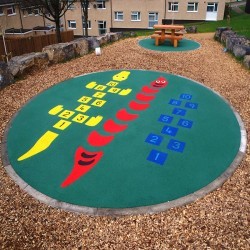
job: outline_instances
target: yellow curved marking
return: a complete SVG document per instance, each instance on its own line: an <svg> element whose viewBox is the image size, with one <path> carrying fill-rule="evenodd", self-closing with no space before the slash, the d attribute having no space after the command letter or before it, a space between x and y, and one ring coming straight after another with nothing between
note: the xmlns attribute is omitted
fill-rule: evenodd
<svg viewBox="0 0 250 250"><path fill-rule="evenodd" d="M57 138L58 134L55 133L51 131L47 131L44 135L41 136L33 146L31 149L30 149L24 154L20 157L19 156L18 161L21 161L31 157L47 149L56 138Z"/></svg>
<svg viewBox="0 0 250 250"><path fill-rule="evenodd" d="M63 105L58 105L56 106L50 110L49 111L48 113L51 115L55 115L62 111L63 109Z"/></svg>
<svg viewBox="0 0 250 250"><path fill-rule="evenodd" d="M127 79L130 74L130 72L128 71L123 71L113 76L113 80L118 81L123 81Z"/></svg>
<svg viewBox="0 0 250 250"><path fill-rule="evenodd" d="M92 126L92 127L97 125L103 118L103 116L99 116L99 115L95 117L91 117L85 124L88 126Z"/></svg>
<svg viewBox="0 0 250 250"><path fill-rule="evenodd" d="M96 82L91 82L87 84L86 87L87 88L92 89L93 88L97 85Z"/></svg>
<svg viewBox="0 0 250 250"><path fill-rule="evenodd" d="M124 89L118 94L124 96L129 94L132 90L133 89Z"/></svg>

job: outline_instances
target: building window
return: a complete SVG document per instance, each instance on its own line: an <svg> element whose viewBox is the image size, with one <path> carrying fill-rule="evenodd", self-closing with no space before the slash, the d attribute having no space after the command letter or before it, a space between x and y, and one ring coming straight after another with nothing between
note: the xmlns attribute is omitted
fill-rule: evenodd
<svg viewBox="0 0 250 250"><path fill-rule="evenodd" d="M4 8L0 6L0 16L3 15L4 15L3 9Z"/></svg>
<svg viewBox="0 0 250 250"><path fill-rule="evenodd" d="M198 3L196 2L188 2L187 9L188 12L197 12L198 10Z"/></svg>
<svg viewBox="0 0 250 250"><path fill-rule="evenodd" d="M176 2L169 2L168 5L168 11L171 12L178 12L178 4L180 3Z"/></svg>
<svg viewBox="0 0 250 250"><path fill-rule="evenodd" d="M72 29L76 29L76 21L74 20L68 20L68 27Z"/></svg>
<svg viewBox="0 0 250 250"><path fill-rule="evenodd" d="M37 16L40 14L40 10L38 9L34 9L34 13L36 17Z"/></svg>
<svg viewBox="0 0 250 250"><path fill-rule="evenodd" d="M123 21L123 12L115 12L115 21Z"/></svg>
<svg viewBox="0 0 250 250"><path fill-rule="evenodd" d="M131 14L131 21L140 21L141 20L141 16L140 12L136 11L132 11Z"/></svg>
<svg viewBox="0 0 250 250"><path fill-rule="evenodd" d="M158 24L158 13L156 12L149 12L149 27L152 28L154 28L152 27L156 24Z"/></svg>
<svg viewBox="0 0 250 250"><path fill-rule="evenodd" d="M7 15L12 15L16 14L14 5L7 8Z"/></svg>
<svg viewBox="0 0 250 250"><path fill-rule="evenodd" d="M68 9L71 10L75 9L74 3L73 0L68 0L68 7L69 5Z"/></svg>
<svg viewBox="0 0 250 250"><path fill-rule="evenodd" d="M218 3L211 3L211 2L207 4L207 12L217 12L218 7Z"/></svg>
<svg viewBox="0 0 250 250"><path fill-rule="evenodd" d="M100 36L101 34L105 34L106 32L106 21L98 21L98 28Z"/></svg>
<svg viewBox="0 0 250 250"><path fill-rule="evenodd" d="M87 22L87 28L90 29L91 29L91 22L89 19ZM83 19L83 29L85 29L86 25L86 23Z"/></svg>
<svg viewBox="0 0 250 250"><path fill-rule="evenodd" d="M100 9L105 9L106 8L105 5L105 1L99 0L95 1L97 2L96 5L97 8Z"/></svg>
<svg viewBox="0 0 250 250"><path fill-rule="evenodd" d="M31 8L28 8L27 11L27 13L29 16L34 14L33 13L33 12Z"/></svg>

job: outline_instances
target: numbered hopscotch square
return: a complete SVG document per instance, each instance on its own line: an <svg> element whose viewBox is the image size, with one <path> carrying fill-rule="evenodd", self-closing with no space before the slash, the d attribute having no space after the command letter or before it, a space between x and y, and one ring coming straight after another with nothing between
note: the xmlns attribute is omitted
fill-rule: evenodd
<svg viewBox="0 0 250 250"><path fill-rule="evenodd" d="M171 150L176 151L182 153L184 151L185 145L186 143L184 142L172 139L171 139L168 144L167 148Z"/></svg>
<svg viewBox="0 0 250 250"><path fill-rule="evenodd" d="M71 120L78 123L82 123L88 119L89 117L90 116L79 114L77 115Z"/></svg>
<svg viewBox="0 0 250 250"><path fill-rule="evenodd" d="M158 117L158 121L169 124L172 122L173 118L172 116L161 114L159 118Z"/></svg>
<svg viewBox="0 0 250 250"><path fill-rule="evenodd" d="M74 111L66 110L65 110L61 113L59 114L61 115L57 115L61 118L67 119L70 118L75 112Z"/></svg>
<svg viewBox="0 0 250 250"><path fill-rule="evenodd" d="M180 96L180 99L189 100L193 99L192 98L192 95L184 93L183 92Z"/></svg>
<svg viewBox="0 0 250 250"><path fill-rule="evenodd" d="M185 128L189 128L190 129L192 127L193 123L193 121L184 119L180 119L177 124L177 125Z"/></svg>
<svg viewBox="0 0 250 250"><path fill-rule="evenodd" d="M146 139L145 142L156 145L160 145L163 139L163 138L162 136L151 133L150 133Z"/></svg>
<svg viewBox="0 0 250 250"><path fill-rule="evenodd" d="M56 123L53 127L57 129L62 130L66 129L72 122L71 122L64 120L60 120L60 121Z"/></svg>
<svg viewBox="0 0 250 250"><path fill-rule="evenodd" d="M105 85L112 87L114 87L118 85L118 82L111 81L109 82Z"/></svg>
<svg viewBox="0 0 250 250"><path fill-rule="evenodd" d="M83 103L88 103L92 98L92 97L83 96L77 101Z"/></svg>
<svg viewBox="0 0 250 250"><path fill-rule="evenodd" d="M102 91L106 89L107 87L108 86L101 85L97 85L94 89Z"/></svg>
<svg viewBox="0 0 250 250"><path fill-rule="evenodd" d="M196 103L187 102L185 105L186 108L195 109L199 108L198 107L198 104Z"/></svg>
<svg viewBox="0 0 250 250"><path fill-rule="evenodd" d="M83 113L87 111L91 108L91 106L82 104L80 105L74 110L78 111L83 112Z"/></svg>
<svg viewBox="0 0 250 250"><path fill-rule="evenodd" d="M175 136L177 134L178 130L179 129L174 127L168 126L164 126L161 132L161 133L166 134L171 136Z"/></svg>
<svg viewBox="0 0 250 250"><path fill-rule="evenodd" d="M106 94L107 93L99 92L95 92L97 93L93 94L93 97L99 98L103 98Z"/></svg>
<svg viewBox="0 0 250 250"><path fill-rule="evenodd" d="M183 116L185 116L186 112L186 110L184 109L178 108L174 108L172 114Z"/></svg>
<svg viewBox="0 0 250 250"><path fill-rule="evenodd" d="M118 88L113 88L113 87L109 89L108 92L113 93L117 93L122 89Z"/></svg>
<svg viewBox="0 0 250 250"><path fill-rule="evenodd" d="M157 150L152 149L147 158L147 160L158 164L161 165L163 165L167 159L168 155L169 154L161 152Z"/></svg>
<svg viewBox="0 0 250 250"><path fill-rule="evenodd" d="M98 107L102 107L106 102L105 100L96 99L91 105Z"/></svg>
<svg viewBox="0 0 250 250"><path fill-rule="evenodd" d="M170 105L179 106L180 106L182 102L179 100L171 99L169 102Z"/></svg>

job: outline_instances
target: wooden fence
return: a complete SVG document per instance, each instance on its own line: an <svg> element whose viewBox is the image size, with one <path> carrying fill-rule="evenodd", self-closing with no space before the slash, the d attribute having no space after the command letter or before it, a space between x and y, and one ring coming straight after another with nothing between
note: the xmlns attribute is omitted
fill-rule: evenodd
<svg viewBox="0 0 250 250"><path fill-rule="evenodd" d="M10 54L11 52L11 56L18 56L26 53L37 52L41 52L43 48L44 47L53 44L57 43L56 34L46 34L48 35L43 35L35 36L20 38L14 37L16 38L5 38L5 42L7 50L7 53ZM69 42L73 40L74 36L73 31L62 31L61 34L62 42ZM0 61L3 60L5 54L4 45L2 37L0 39Z"/></svg>

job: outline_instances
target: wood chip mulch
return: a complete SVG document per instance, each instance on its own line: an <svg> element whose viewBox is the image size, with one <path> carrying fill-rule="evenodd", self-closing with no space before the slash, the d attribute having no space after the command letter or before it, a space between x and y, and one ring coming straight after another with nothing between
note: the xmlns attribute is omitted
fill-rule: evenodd
<svg viewBox="0 0 250 250"><path fill-rule="evenodd" d="M166 211L158 214L116 217L97 217L63 211L53 208L41 203L20 189L6 173L1 162L0 175L0 249L117 249L121 250L134 249L250 249L250 154L248 145L247 152L241 164L230 178L218 189L193 203ZM66 63L54 65L42 70L33 71L12 85L0 90L0 127L1 143L6 125L11 118L28 100L42 91L64 80L81 74L112 69L139 69L163 71L184 76L197 81L215 90L229 101L240 115L248 132L248 141L250 141L250 71L246 69L229 54L223 52L222 45L213 40L213 34L194 34L185 36L201 43L202 47L195 51L172 53L161 53L142 49L137 43L140 38L130 38L116 42L102 48L102 56L97 56L93 53Z"/></svg>

